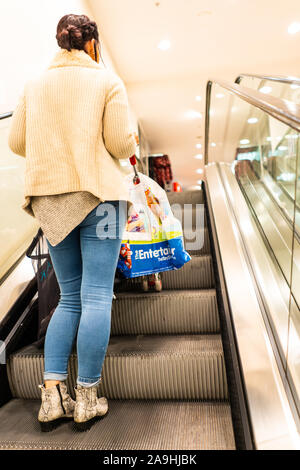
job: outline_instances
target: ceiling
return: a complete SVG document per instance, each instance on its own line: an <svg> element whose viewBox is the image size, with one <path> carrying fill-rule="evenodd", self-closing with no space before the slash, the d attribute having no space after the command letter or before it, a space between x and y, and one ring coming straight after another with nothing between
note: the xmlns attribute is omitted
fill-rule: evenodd
<svg viewBox="0 0 300 470"><path fill-rule="evenodd" d="M101 36L105 42L119 74L125 83L131 105L145 132L152 153L165 153L170 156L175 180L185 187L196 184L199 177L195 169L203 167L203 162L193 157L204 149L205 93L207 80L212 77L233 80L242 72L300 76L300 34L288 35L288 25L300 19L299 0L286 0L282 2L271 0L89 0L87 4L97 22ZM162 39L170 39L172 48L162 52L157 46ZM196 150L196 143L202 143L202 150ZM202 96L202 101L196 101L196 96Z"/></svg>

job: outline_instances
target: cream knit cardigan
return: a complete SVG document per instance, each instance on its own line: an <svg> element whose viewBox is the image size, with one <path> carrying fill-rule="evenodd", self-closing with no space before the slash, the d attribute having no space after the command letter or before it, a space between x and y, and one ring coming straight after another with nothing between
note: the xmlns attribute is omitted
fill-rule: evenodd
<svg viewBox="0 0 300 470"><path fill-rule="evenodd" d="M61 194L78 191L87 191L98 197L101 201L110 200L130 200L119 159L132 157L136 150L136 143L130 125L128 101L124 85L120 78L94 61L83 51L73 49L69 51L61 49L57 54L48 69L37 79L26 84L23 94L16 109L13 114L9 137L9 146L14 153L26 157L25 184L25 201L22 208L33 216L30 204L30 196Z"/></svg>

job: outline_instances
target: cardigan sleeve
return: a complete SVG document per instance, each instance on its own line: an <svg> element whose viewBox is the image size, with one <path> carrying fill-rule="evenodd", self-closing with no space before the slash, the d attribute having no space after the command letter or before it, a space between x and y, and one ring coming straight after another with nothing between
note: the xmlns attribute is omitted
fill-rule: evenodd
<svg viewBox="0 0 300 470"><path fill-rule="evenodd" d="M115 77L113 81L110 85L107 93L103 119L103 137L105 146L109 153L114 157L120 159L128 158L135 154L136 150L136 142L131 127L129 115L129 109L128 100L124 84L118 77Z"/></svg>
<svg viewBox="0 0 300 470"><path fill-rule="evenodd" d="M10 148L14 153L24 157L26 156L26 112L25 93L23 93L15 110L13 113L12 120L9 133L8 144Z"/></svg>

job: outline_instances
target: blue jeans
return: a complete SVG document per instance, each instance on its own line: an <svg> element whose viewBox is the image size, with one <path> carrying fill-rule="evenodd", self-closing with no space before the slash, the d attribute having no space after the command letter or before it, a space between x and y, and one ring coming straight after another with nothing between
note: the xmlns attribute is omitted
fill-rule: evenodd
<svg viewBox="0 0 300 470"><path fill-rule="evenodd" d="M111 313L114 279L122 238L127 216L127 201L108 201L100 204L61 242L54 247L47 241L51 258L61 292L60 300L48 326L45 341L45 363L44 380L63 380L67 379L68 361L77 333L77 346L78 372L77 383L84 386L91 386L96 384L100 381L102 368L108 345L110 335Z"/></svg>

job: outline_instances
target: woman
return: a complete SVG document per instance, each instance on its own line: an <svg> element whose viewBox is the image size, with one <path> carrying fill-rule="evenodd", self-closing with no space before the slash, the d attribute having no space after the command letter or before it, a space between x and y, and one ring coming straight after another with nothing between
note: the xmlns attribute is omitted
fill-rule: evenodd
<svg viewBox="0 0 300 470"><path fill-rule="evenodd" d="M78 429L87 429L94 419L106 415L109 406L105 397L97 398L97 391L110 334L110 319L114 277L127 213L128 194L120 167L119 159L128 158L136 152L136 142L130 127L127 96L122 81L113 73L107 70L99 64L99 45L97 24L84 15L65 15L58 23L56 36L60 49L47 70L37 79L26 84L24 92L13 115L9 138L9 145L13 152L26 157L25 190L25 201L22 208L38 220L46 238L50 254L61 291L61 298L49 324L45 340L45 361L44 384L40 385L42 402L38 417L42 430L51 430L62 418L73 417ZM77 333L78 375L75 391L76 403L72 400L67 391L66 384L68 360Z"/></svg>

